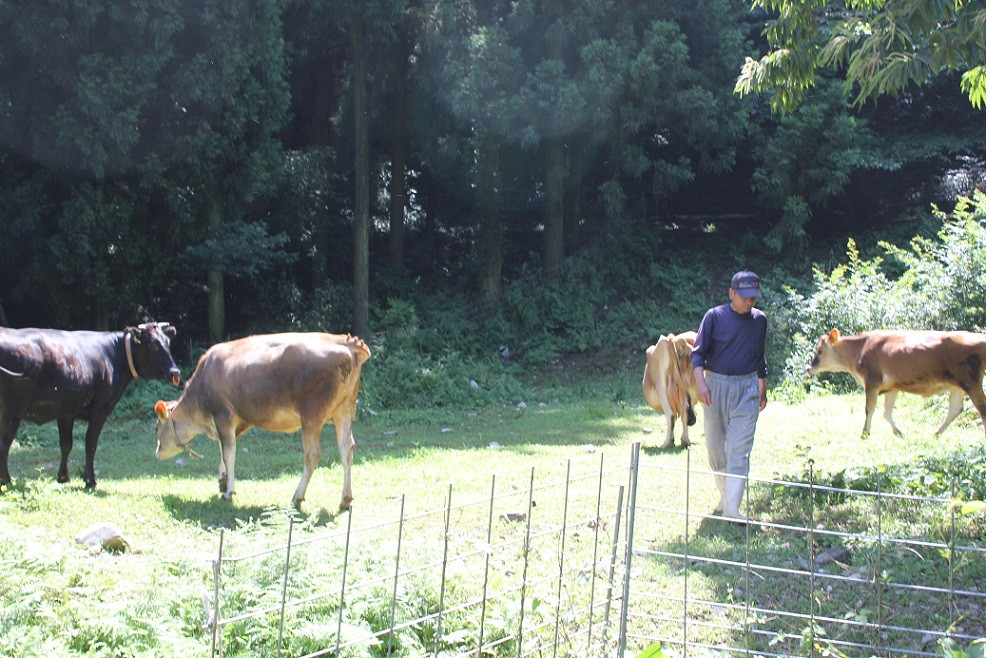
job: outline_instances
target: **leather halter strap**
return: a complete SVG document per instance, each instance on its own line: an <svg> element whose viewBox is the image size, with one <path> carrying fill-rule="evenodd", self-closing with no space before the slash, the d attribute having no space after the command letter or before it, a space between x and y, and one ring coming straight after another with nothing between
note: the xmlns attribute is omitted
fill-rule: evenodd
<svg viewBox="0 0 986 658"><path fill-rule="evenodd" d="M133 359L131 343L132 339L131 333L127 332L125 336L125 350L127 358L127 362L131 373L134 379L140 379L135 367Z"/></svg>
<svg viewBox="0 0 986 658"><path fill-rule="evenodd" d="M191 438L188 443L183 443L179 440L174 419L169 419L174 438L177 445L184 451L186 451L193 456L202 460L203 456L190 447Z"/></svg>

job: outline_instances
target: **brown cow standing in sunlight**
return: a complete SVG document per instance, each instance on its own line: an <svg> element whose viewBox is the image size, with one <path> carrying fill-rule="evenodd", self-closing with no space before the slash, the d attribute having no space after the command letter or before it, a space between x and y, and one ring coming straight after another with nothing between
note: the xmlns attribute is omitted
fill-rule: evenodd
<svg viewBox="0 0 986 658"><path fill-rule="evenodd" d="M986 424L986 397L982 385L986 360L986 335L962 331L874 330L851 336L842 336L836 328L820 338L808 371L811 376L823 372L849 372L865 389L865 414L862 438L868 437L878 394L885 394L885 417L898 437L904 435L892 419L892 410L899 391L925 396L949 392L949 410L944 420L935 432L936 436L942 433L962 410L964 396L968 395Z"/></svg>
<svg viewBox="0 0 986 658"><path fill-rule="evenodd" d="M680 442L682 447L690 445L688 434L688 426L695 423L694 403L698 400L694 375L690 360L691 350L697 335L695 332L685 332L677 335L671 334L661 337L656 344L648 348L643 381L643 394L649 405L657 412L664 413L667 419L667 428L666 439L660 448L665 449L673 446L674 440L673 430L676 418L683 418Z"/></svg>
<svg viewBox="0 0 986 658"><path fill-rule="evenodd" d="M158 416L156 457L167 459L185 450L192 439L202 432L220 444L219 485L224 498L230 500L235 492L234 467L237 437L253 426L269 431L290 433L301 429L305 468L292 502L300 508L310 479L321 456L320 436L323 425L330 420L334 424L344 475L341 509L348 509L352 500L351 469L355 444L352 433L362 366L370 357L370 351L364 341L354 336L319 333L286 333L252 336L212 346L201 358L184 391L176 402L158 401L154 408Z"/></svg>

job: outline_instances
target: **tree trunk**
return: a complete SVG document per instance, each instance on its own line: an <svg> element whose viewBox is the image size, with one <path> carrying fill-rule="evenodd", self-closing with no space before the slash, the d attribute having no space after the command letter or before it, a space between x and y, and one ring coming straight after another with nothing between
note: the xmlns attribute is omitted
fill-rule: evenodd
<svg viewBox="0 0 986 658"><path fill-rule="evenodd" d="M391 269L400 270L404 264L404 241L406 194L405 184L406 168L405 162L406 146L406 104L405 100L407 84L407 40L406 29L403 24L398 24L398 40L393 46L393 59L394 91L392 121L390 208L389 260Z"/></svg>
<svg viewBox="0 0 986 658"><path fill-rule="evenodd" d="M363 336L368 335L369 208L369 154L366 100L366 86L367 52L365 27L360 20L355 19L351 28L353 51L353 105L355 153L354 248L354 287L353 330L356 335Z"/></svg>
<svg viewBox="0 0 986 658"><path fill-rule="evenodd" d="M569 150L568 183L565 190L564 215L564 233L565 255L573 255L582 247L582 222L583 172L582 161L583 153L581 140L576 137L571 142Z"/></svg>
<svg viewBox="0 0 986 658"><path fill-rule="evenodd" d="M477 240L480 274L480 294L484 302L494 305L499 302L502 290L502 222L498 200L498 145L494 137L488 136L480 139L478 159L479 229Z"/></svg>
<svg viewBox="0 0 986 658"><path fill-rule="evenodd" d="M560 137L550 137L546 144L546 171L545 182L546 206L545 210L542 259L543 271L546 275L553 275L560 269L564 256L564 223L563 206L564 184L564 143Z"/></svg>
<svg viewBox="0 0 986 658"><path fill-rule="evenodd" d="M333 103L335 99L331 89L333 81L330 76L328 63L323 62L323 66L316 67L317 72L313 129L313 143L321 146L330 147L333 141L333 115L336 108ZM313 240L315 247L310 263L313 287L317 290L324 288L329 282L329 261L333 252L338 246L331 233L323 223L318 223L314 228ZM327 180L331 180L335 163L332 156L333 149L325 148L323 161Z"/></svg>
<svg viewBox="0 0 986 658"><path fill-rule="evenodd" d="M224 276L222 270L209 270L207 274L208 294L208 321L209 339L211 343L223 342L225 334L224 318ZM218 189L214 186L207 191L209 198L205 201L206 225L209 235L218 236L221 228L222 216Z"/></svg>
<svg viewBox="0 0 986 658"><path fill-rule="evenodd" d="M544 222L542 261L543 273L550 276L557 273L561 266L564 258L564 201L565 165L565 145L563 136L551 136L546 140L545 181L546 204ZM549 30L547 48L548 58L564 63L564 47L560 32L552 34ZM554 22L559 21L563 14L560 1L546 2L545 11L548 19Z"/></svg>

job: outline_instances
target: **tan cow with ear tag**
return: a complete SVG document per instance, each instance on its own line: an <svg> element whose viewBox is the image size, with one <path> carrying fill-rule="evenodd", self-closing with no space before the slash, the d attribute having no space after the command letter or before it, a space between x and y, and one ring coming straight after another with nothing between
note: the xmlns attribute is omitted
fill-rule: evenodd
<svg viewBox="0 0 986 658"><path fill-rule="evenodd" d="M235 492L234 469L237 437L253 426L269 431L290 433L301 429L304 458L303 475L293 498L294 505L300 508L310 479L321 456L320 436L323 425L330 421L334 424L344 475L341 509L348 509L352 499L351 470L355 442L352 433L362 366L370 357L370 351L365 342L356 336L319 333L285 333L253 336L212 346L201 358L184 391L176 402L158 401L154 408L158 417L156 457L167 459L189 448L192 438L203 433L220 444L219 485L224 498L230 500Z"/></svg>

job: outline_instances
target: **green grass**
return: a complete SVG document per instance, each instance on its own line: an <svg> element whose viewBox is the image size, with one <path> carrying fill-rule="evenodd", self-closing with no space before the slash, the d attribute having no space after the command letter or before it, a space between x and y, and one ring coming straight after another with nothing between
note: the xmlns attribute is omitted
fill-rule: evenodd
<svg viewBox="0 0 986 658"><path fill-rule="evenodd" d="M80 476L84 449L79 437L70 462L71 483L57 485L58 440L55 426L23 426L9 460L15 484L0 500L0 656L134 655L207 655L211 638L203 628L203 595L210 597L219 528L225 529L228 556L284 543L291 498L301 473L300 436L249 431L239 442L236 497L232 504L219 499L216 477L218 446L201 436L192 445L205 459L156 461L153 412L133 402L110 418L97 453L98 490L85 492ZM608 469L626 466L633 442L643 441L640 495L648 506L680 508L686 489L673 468L706 469L701 419L692 431L693 449L661 451L666 421L647 407L629 382L587 388L582 402L556 402L550 390L530 394L524 410L515 407L364 413L355 426L354 524L396 518L403 493L408 516L443 509L450 483L456 504L488 498L494 472L498 492L517 494L502 507L524 511L532 467L539 483L598 473L601 457ZM881 416L874 419L872 437L861 441L862 393L814 396L790 404L774 398L761 416L750 472L758 478L801 476L810 458L822 477L863 466L912 467L923 460L941 459L984 444L982 425L970 406L940 438L930 436L945 412L945 400L900 396L896 418L908 439L896 439ZM337 510L342 480L332 428L323 432L323 459L309 486L306 503L294 529L295 539L320 536L345 528L349 516ZM282 555L231 570L224 615L280 595ZM333 644L338 603L324 599L287 619L288 656ZM851 549L863 565L876 563L900 576L941 579L943 558L932 552L884 551L861 541ZM744 532L713 520L693 519L689 530L690 552L744 561ZM689 576L690 595L720 602L745 602L742 569L700 564ZM225 655L274 655L278 615L263 619L238 622L225 630ZM334 587L341 548L324 555L298 550L291 591L299 595ZM884 511L884 531L931 537L949 527L938 512L901 503ZM347 630L355 635L389 617L390 583L348 598ZM656 513L641 513L635 537L642 551L681 548L684 527ZM112 521L124 531L132 549L122 554L93 553L73 540L82 529L97 521ZM757 532L750 544L754 559L793 565L799 555L797 542L780 531ZM760 486L751 503L758 518L795 522L804 501ZM861 532L873 528L875 512L856 500L826 505L824 523ZM435 580L420 574L401 581L404 615L432 611L439 594ZM757 577L756 605L804 606L803 592L770 574ZM348 580L390 568L393 538L380 534L378 551L362 548L351 555ZM680 566L644 554L636 560L636 575L671 592L680 587ZM887 612L943 631L949 620L919 596L908 603L885 603ZM845 617L873 616L870 593L821 590L819 597ZM486 504L476 504L453 519L466 547L472 532L484 541ZM441 549L441 536L419 536L411 525L405 532L408 565ZM710 512L717 498L710 477L698 475L690 484L691 511ZM488 639L510 628L517 611L510 597L491 603ZM537 520L559 523L563 512L557 488L537 494ZM464 561L449 582L451 599L475 579L482 563ZM418 655L430 638L426 628L400 635L400 655ZM957 524L963 542L984 544L983 513ZM963 564L962 583L986 592L986 564ZM573 564L592 544L593 533L581 526L567 542ZM474 620L449 615L444 632L476 635ZM512 580L519 556L514 555L494 570L494 584ZM595 480L588 480L574 497L594 506ZM696 625L694 639L739 642ZM604 535L612 531L613 498L606 493ZM497 520L494 538L516 532L517 525ZM531 547L549 557L557 550L550 537ZM537 597L542 615L552 605L549 585ZM693 615L714 620L726 614L716 609L695 609ZM982 622L960 621L969 632L986 634ZM645 614L650 604L641 596L631 614Z"/></svg>

